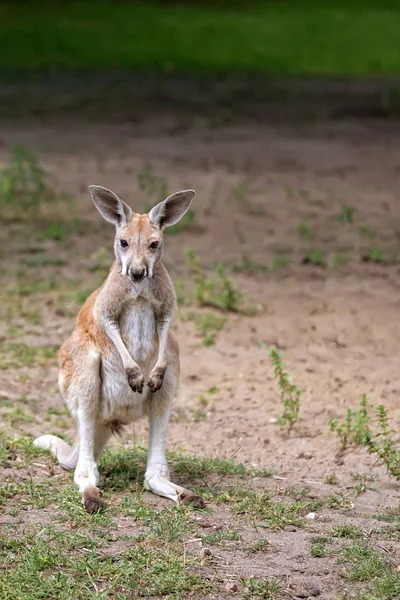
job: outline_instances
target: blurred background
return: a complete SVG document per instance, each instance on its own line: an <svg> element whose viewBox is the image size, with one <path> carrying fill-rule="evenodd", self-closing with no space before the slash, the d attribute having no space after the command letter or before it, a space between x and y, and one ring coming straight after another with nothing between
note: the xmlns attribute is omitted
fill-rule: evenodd
<svg viewBox="0 0 400 600"><path fill-rule="evenodd" d="M191 212L167 233L165 261L177 289L178 309L174 325L181 347L182 377L169 428L168 448L189 451L196 456L233 457L251 469L268 469L301 486L304 479L321 482L334 475L343 494L354 484L354 473L367 472L385 493L385 503L397 497L384 472L365 451L337 458L338 441L329 431L328 419L341 418L365 393L372 407L382 403L395 419L399 396L400 134L400 4L394 0L295 0L151 2L106 0L0 3L0 314L0 413L6 449L11 437L54 433L72 440L75 429L57 390L57 350L72 329L77 312L90 292L103 282L111 263L113 232L93 207L87 187L95 183L115 190L136 212L145 211L174 191L189 187L197 191ZM269 355L270 348L278 348L302 396L299 417L289 442L279 427L281 397ZM26 445L13 445L13 467L18 463L20 479L40 485L56 466L26 467ZM275 572L290 577L285 556L297 557L301 549L284 538ZM147 423L135 425L135 443L146 446ZM317 579L316 566L303 561L302 581ZM235 558L246 566L248 576L260 574L248 554ZM333 576L324 598L332 598L342 587ZM70 476L54 472L67 486ZM122 443L132 447L131 430Z"/></svg>

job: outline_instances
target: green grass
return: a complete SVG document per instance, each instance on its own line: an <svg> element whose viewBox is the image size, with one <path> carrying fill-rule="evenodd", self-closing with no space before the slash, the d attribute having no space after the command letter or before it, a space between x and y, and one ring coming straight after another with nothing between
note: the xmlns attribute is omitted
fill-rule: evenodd
<svg viewBox="0 0 400 600"><path fill-rule="evenodd" d="M222 72L227 71L260 71L282 75L338 75L359 76L375 74L397 74L400 66L400 8L394 0L379 1L375 0L338 0L334 3L294 0L229 4L219 7L201 3L159 4L104 0L83 2L55 3L34 1L17 3L5 2L0 9L0 45L4 51L0 54L0 68L8 70L21 69L128 68Z"/></svg>

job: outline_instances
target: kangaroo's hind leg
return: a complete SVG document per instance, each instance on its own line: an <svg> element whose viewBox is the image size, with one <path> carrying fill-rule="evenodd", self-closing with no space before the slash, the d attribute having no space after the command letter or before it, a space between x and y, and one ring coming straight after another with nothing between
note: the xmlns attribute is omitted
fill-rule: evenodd
<svg viewBox="0 0 400 600"><path fill-rule="evenodd" d="M199 508L205 507L202 497L170 481L170 474L166 457L166 437L171 405L177 387L177 370L170 364L167 368L161 389L150 395L148 399L149 437L148 459L145 476L145 487L155 494L171 499L176 503L191 504Z"/></svg>
<svg viewBox="0 0 400 600"><path fill-rule="evenodd" d="M79 456L74 475L74 481L82 495L82 501L88 512L96 512L105 505L100 497L100 491L98 487L99 477L99 473L97 465L97 461L101 453L111 434L111 431L109 427L96 421L93 415L83 409L79 409L75 415L78 427L79 439Z"/></svg>

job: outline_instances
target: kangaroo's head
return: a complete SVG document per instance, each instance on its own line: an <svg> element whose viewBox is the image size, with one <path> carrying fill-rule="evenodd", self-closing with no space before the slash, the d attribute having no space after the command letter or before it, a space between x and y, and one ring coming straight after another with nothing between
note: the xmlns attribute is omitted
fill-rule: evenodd
<svg viewBox="0 0 400 600"><path fill-rule="evenodd" d="M114 224L116 228L114 247L115 255L118 262L122 267L122 273L137 283L147 277L152 277L154 266L162 257L163 249L163 232L166 227L176 224L183 216L189 208L195 193L192 189L174 193L152 208L148 214L142 214L134 213L129 206L112 191L101 186L91 185L89 188L94 204L104 219Z"/></svg>

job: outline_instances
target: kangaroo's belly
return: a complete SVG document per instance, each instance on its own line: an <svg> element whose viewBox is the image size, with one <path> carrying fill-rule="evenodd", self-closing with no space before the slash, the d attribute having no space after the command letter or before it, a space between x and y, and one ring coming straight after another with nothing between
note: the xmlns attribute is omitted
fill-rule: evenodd
<svg viewBox="0 0 400 600"><path fill-rule="evenodd" d="M126 374L119 354L114 345L110 351L102 355L101 364L101 416L106 421L114 419L127 423L137 420L146 412L146 401L149 390L145 385L142 394L134 393L129 386ZM156 321L151 305L144 301L136 300L134 307L128 307L122 314L119 321L121 336L131 357L140 367L145 377L149 374L157 359L158 345L158 338L156 332Z"/></svg>

